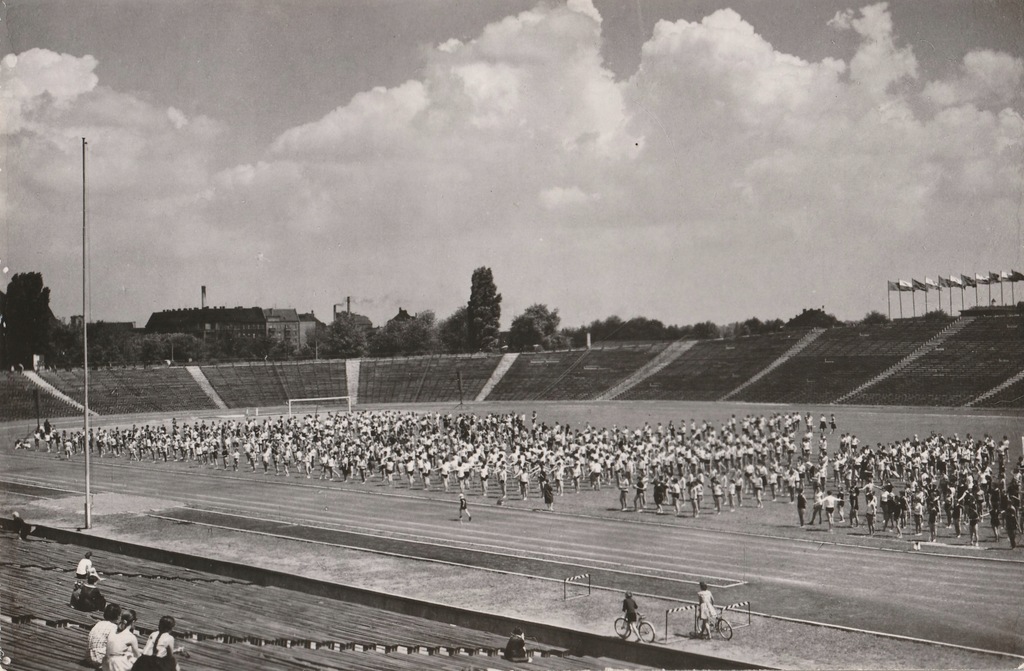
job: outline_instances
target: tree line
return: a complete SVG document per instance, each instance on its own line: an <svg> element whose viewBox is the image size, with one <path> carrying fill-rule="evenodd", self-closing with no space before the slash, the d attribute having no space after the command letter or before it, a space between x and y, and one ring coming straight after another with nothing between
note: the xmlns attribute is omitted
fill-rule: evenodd
<svg viewBox="0 0 1024 671"><path fill-rule="evenodd" d="M753 319L722 325L707 321L686 325L667 325L656 319L637 317L626 320L614 315L576 327L562 327L558 310L541 303L531 305L512 319L508 332L500 332L502 295L498 293L491 268L481 267L473 271L468 302L440 321L430 309L405 319L393 319L378 329L367 329L365 321L344 313L329 325L319 325L307 343L297 350L271 336L243 337L229 332L204 340L188 334L149 334L100 322L88 325L89 357L91 366L161 365L201 362L407 356L488 352L551 350L586 347L588 333L593 346L611 343L689 339L740 338L791 329L828 328L845 324L821 308L806 309L787 321ZM14 274L0 300L0 363L3 368L31 367L33 354L43 354L47 365L57 367L81 366L83 357L81 326L74 327L55 319L49 309L50 288L45 287L40 272ZM889 322L885 315L873 310L857 323L876 324ZM946 314L936 310L922 319L946 319Z"/></svg>

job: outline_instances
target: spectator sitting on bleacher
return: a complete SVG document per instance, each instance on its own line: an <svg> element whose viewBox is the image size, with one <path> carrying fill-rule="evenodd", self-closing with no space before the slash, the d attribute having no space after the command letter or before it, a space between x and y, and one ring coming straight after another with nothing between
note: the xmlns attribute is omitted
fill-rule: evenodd
<svg viewBox="0 0 1024 671"><path fill-rule="evenodd" d="M139 650L137 637L134 631L134 624L136 619L134 611L123 612L117 630L108 636L106 651L102 667L103 671L131 671L139 657Z"/></svg>
<svg viewBox="0 0 1024 671"><path fill-rule="evenodd" d="M95 586L99 579L98 576L90 575L85 586L80 582L76 582L71 596L70 605L77 610L85 612L90 612L104 609L106 605L106 601L99 589Z"/></svg>
<svg viewBox="0 0 1024 671"><path fill-rule="evenodd" d="M18 512L13 512L12 519L13 529L19 536L22 540L26 540L30 534L34 529L34 527L25 522Z"/></svg>
<svg viewBox="0 0 1024 671"><path fill-rule="evenodd" d="M88 639L88 664L98 669L102 664L106 655L108 637L118 629L118 623L121 617L121 607L114 603L108 603L104 610L104 619L96 624L90 631Z"/></svg>
<svg viewBox="0 0 1024 671"><path fill-rule="evenodd" d="M522 630L517 627L514 630L506 645L503 655L505 660L515 662L528 662L529 658L527 654L525 643L525 636Z"/></svg>

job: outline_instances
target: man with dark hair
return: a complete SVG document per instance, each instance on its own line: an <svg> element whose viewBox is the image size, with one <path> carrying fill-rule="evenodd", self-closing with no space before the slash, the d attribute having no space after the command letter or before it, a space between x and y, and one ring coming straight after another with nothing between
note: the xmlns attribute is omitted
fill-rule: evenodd
<svg viewBox="0 0 1024 671"><path fill-rule="evenodd" d="M106 603L105 598L96 586L99 579L97 575L90 575L85 586L80 582L76 582L71 598L70 605L77 610L88 612L105 609Z"/></svg>
<svg viewBox="0 0 1024 671"><path fill-rule="evenodd" d="M517 662L525 662L529 661L525 645L525 636L522 630L517 627L513 631L509 639L503 652L503 656L506 661Z"/></svg>
<svg viewBox="0 0 1024 671"><path fill-rule="evenodd" d="M121 617L122 608L117 604L108 602L104 609L104 619L96 624L90 631L88 641L88 663L98 669L102 664L106 655L107 641L110 634L117 631L117 624Z"/></svg>

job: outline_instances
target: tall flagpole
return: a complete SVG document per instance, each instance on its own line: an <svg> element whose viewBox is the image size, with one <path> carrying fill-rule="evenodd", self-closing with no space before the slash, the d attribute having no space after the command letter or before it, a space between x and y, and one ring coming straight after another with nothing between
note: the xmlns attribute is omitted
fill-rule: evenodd
<svg viewBox="0 0 1024 671"><path fill-rule="evenodd" d="M84 429L83 442L85 457L85 528L90 530L92 509L91 498L91 460L89 440L89 377L87 328L89 317L87 295L87 266L86 191L86 139L82 137L82 213L83 217L82 230L82 245L83 249L82 272L83 328L84 398Z"/></svg>
<svg viewBox="0 0 1024 671"><path fill-rule="evenodd" d="M887 294L888 317L891 322L891 289L887 289ZM887 288L890 286L887 282Z"/></svg>

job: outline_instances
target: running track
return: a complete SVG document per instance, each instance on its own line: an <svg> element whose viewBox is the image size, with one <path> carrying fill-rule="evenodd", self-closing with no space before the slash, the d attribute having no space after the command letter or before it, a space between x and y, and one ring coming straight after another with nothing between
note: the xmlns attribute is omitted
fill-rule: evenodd
<svg viewBox="0 0 1024 671"><path fill-rule="evenodd" d="M243 471L233 474L175 464L157 466L104 459L94 460L93 493L114 492L185 502L188 506L161 511L162 516L341 545L554 579L587 572L597 587L692 601L698 580L708 581L721 604L750 600L754 610L764 613L1024 655L1024 561L889 551L749 534L728 533L649 522L628 521L507 508L472 500L473 523L459 525L453 496L366 485L318 485L316 480L257 477ZM83 492L82 462L60 462L47 454L4 451L0 488L28 493L33 485L55 496Z"/></svg>

